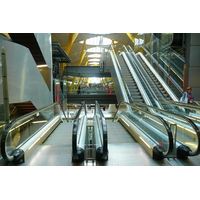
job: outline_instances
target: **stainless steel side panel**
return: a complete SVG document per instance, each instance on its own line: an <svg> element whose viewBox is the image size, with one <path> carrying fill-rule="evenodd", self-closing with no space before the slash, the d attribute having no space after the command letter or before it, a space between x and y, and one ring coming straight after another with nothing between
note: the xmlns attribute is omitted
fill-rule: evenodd
<svg viewBox="0 0 200 200"><path fill-rule="evenodd" d="M52 68L52 56L51 35L50 33L34 33L36 39L40 48L47 65L48 65L48 68Z"/></svg>
<svg viewBox="0 0 200 200"><path fill-rule="evenodd" d="M2 40L2 46L6 51L7 72L8 76L8 81L9 99L10 103L16 103L30 101L34 104L36 108L40 108L53 103L53 98L52 91L49 90L41 74L38 69L36 64L28 48L18 44L8 41ZM0 94L2 94L2 85L0 82ZM0 97L0 104L4 103Z"/></svg>

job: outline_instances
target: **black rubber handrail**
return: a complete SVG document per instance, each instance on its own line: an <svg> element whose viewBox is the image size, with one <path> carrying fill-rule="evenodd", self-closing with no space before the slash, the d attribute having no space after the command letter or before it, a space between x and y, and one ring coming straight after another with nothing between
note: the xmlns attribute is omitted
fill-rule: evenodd
<svg viewBox="0 0 200 200"><path fill-rule="evenodd" d="M85 102L83 102L82 101L81 106L78 111L76 115L73 123L72 136L72 161L75 162L79 162L84 160L84 156L83 153L84 155L83 149L80 149L77 145L77 141L78 139L77 134L79 126L79 119L81 112L84 107L85 111L85 116L86 114Z"/></svg>
<svg viewBox="0 0 200 200"><path fill-rule="evenodd" d="M103 137L102 146L103 151L102 156L100 159L100 160L104 161L108 160L108 144L107 137L108 139L107 132L107 126L105 118L98 102L96 100L95 103L95 115L97 111L96 109L98 109L98 112L100 115L102 122Z"/></svg>

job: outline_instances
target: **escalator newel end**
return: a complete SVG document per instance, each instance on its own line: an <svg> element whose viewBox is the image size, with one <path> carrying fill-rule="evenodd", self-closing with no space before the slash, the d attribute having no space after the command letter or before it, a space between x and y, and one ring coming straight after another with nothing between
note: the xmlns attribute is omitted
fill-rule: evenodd
<svg viewBox="0 0 200 200"><path fill-rule="evenodd" d="M159 146L155 146L153 149L153 159L158 160L164 159L163 158L163 151Z"/></svg>
<svg viewBox="0 0 200 200"><path fill-rule="evenodd" d="M190 151L192 150L187 146L183 145L180 145L177 149L177 157L181 159L187 159Z"/></svg>
<svg viewBox="0 0 200 200"><path fill-rule="evenodd" d="M14 160L12 162L17 164L21 164L24 163L24 151L20 149L16 149L12 152L11 156L12 154L14 156Z"/></svg>
<svg viewBox="0 0 200 200"><path fill-rule="evenodd" d="M103 155L103 149L104 148L100 147L96 149L96 160L99 161L107 161L108 159L108 155L104 156Z"/></svg>
<svg viewBox="0 0 200 200"><path fill-rule="evenodd" d="M72 162L80 162L84 161L84 156L85 152L84 151L81 147L77 147L77 156L72 156Z"/></svg>

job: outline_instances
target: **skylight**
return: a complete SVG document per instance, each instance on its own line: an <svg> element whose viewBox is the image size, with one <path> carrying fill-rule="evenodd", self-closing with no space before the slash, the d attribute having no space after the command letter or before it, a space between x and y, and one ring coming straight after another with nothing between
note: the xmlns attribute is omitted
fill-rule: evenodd
<svg viewBox="0 0 200 200"><path fill-rule="evenodd" d="M104 48L98 47L94 47L89 49L86 51L89 52L102 53L104 50ZM105 53L106 52L109 50L105 49Z"/></svg>
<svg viewBox="0 0 200 200"><path fill-rule="evenodd" d="M140 39L135 39L135 45L142 45L144 42L144 40L139 38Z"/></svg>
<svg viewBox="0 0 200 200"><path fill-rule="evenodd" d="M90 59L87 61L91 62L89 61L98 61L99 63L100 59Z"/></svg>
<svg viewBox="0 0 200 200"><path fill-rule="evenodd" d="M86 40L86 44L89 45L103 45L101 46L106 45L111 45L112 44L112 40L108 38L106 38L102 36L96 36L98 37L94 37ZM79 42L82 44L83 44L83 41Z"/></svg>
<svg viewBox="0 0 200 200"><path fill-rule="evenodd" d="M90 58L100 58L101 56L101 54L91 54L87 56Z"/></svg>
<svg viewBox="0 0 200 200"><path fill-rule="evenodd" d="M90 62L92 63L89 62L90 65L99 65L99 62Z"/></svg>
<svg viewBox="0 0 200 200"><path fill-rule="evenodd" d="M111 34L113 33L89 33L91 34L102 35Z"/></svg>
<svg viewBox="0 0 200 200"><path fill-rule="evenodd" d="M86 40L86 44L89 45L110 45L112 42L112 40L107 38L105 38L101 36L96 36L98 37L91 38Z"/></svg>

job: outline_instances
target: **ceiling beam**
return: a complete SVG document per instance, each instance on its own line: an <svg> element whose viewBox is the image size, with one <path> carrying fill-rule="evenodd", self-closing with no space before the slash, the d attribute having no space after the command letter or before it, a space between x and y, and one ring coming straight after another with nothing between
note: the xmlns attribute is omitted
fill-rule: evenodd
<svg viewBox="0 0 200 200"><path fill-rule="evenodd" d="M135 39L132 35L131 33L126 33L130 40L134 43L134 39Z"/></svg>
<svg viewBox="0 0 200 200"><path fill-rule="evenodd" d="M87 51L85 49L86 45L86 41L85 39L83 45L82 43L82 48L80 57L79 61L78 66L80 66L85 56Z"/></svg>
<svg viewBox="0 0 200 200"><path fill-rule="evenodd" d="M76 39L79 34L80 33L69 33L68 43L66 47L66 53L68 56L71 50L72 46L74 43Z"/></svg>
<svg viewBox="0 0 200 200"><path fill-rule="evenodd" d="M84 64L84 66L87 66L88 64L88 60L86 60Z"/></svg>
<svg viewBox="0 0 200 200"><path fill-rule="evenodd" d="M112 43L115 54L116 52L115 40L112 40Z"/></svg>
<svg viewBox="0 0 200 200"><path fill-rule="evenodd" d="M4 33L2 34L9 38L11 39L11 38L9 34L10 33Z"/></svg>

